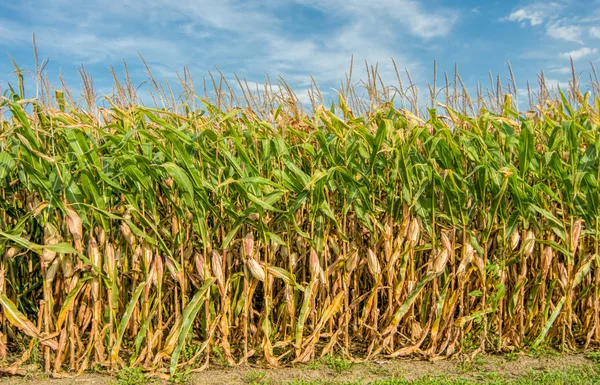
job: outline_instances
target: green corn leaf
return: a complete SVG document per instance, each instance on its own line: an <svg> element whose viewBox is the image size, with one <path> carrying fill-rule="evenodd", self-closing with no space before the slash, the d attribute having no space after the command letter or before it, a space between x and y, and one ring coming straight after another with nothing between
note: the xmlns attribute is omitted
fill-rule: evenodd
<svg viewBox="0 0 600 385"><path fill-rule="evenodd" d="M119 324L117 330L116 339L110 353L112 363L113 362L117 362L117 360L125 330L133 313L134 309L137 304L139 298L146 284L145 282L141 282L138 286L130 300L127 306Z"/></svg>
<svg viewBox="0 0 600 385"><path fill-rule="evenodd" d="M215 278L209 278L203 285L186 306L183 312L181 325L178 338L177 344L172 354L170 368L169 370L172 376L176 372L176 368L179 358L180 353L185 346L187 336L190 330L198 312L209 289L215 281Z"/></svg>

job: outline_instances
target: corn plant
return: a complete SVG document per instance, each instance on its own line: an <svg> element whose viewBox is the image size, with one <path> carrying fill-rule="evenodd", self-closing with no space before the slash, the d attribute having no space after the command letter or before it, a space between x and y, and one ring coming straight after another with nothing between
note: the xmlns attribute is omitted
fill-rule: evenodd
<svg viewBox="0 0 600 385"><path fill-rule="evenodd" d="M433 97L426 111L400 84L395 94L380 87L378 73L371 67L366 98L360 96L349 77L329 109L316 89L312 108L302 109L289 87L257 96L240 81L242 96L215 84L217 98L196 98L191 80L184 84L188 99L151 107L137 103L133 88L116 82L116 91L97 106L91 89L87 88L88 107L81 107L66 89L46 89L39 98L26 98L22 80L0 100L0 371L15 374L39 345L46 373L80 373L98 366L111 370L127 367L174 374L181 368L203 369L214 363L236 366L250 361L272 366L309 362L332 354L359 359L414 355L431 358L486 351L501 352L543 344L571 350L600 342L599 165L599 110L598 81L583 95L573 80L571 89L551 94L541 80L539 96L529 111L520 112L512 98L517 87L498 87L486 102L482 91L473 102L458 77L443 103ZM158 93L157 99L168 101L170 95Z"/></svg>

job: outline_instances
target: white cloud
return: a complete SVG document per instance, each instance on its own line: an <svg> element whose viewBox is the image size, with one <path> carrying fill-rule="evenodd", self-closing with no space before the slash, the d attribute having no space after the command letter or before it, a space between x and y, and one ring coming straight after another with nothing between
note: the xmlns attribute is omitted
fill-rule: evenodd
<svg viewBox="0 0 600 385"><path fill-rule="evenodd" d="M572 25L561 25L557 23L549 23L547 26L547 35L555 39L570 41L578 43L583 44L581 37L583 31L580 26Z"/></svg>
<svg viewBox="0 0 600 385"><path fill-rule="evenodd" d="M518 88L517 93L517 95L519 99L520 104L527 100L528 100L529 94L529 90L526 88Z"/></svg>
<svg viewBox="0 0 600 385"><path fill-rule="evenodd" d="M507 20L512 21L518 22L529 21L532 26L535 26L543 23L545 16L542 12L537 11L529 12L523 9L520 9L510 14L507 18Z"/></svg>
<svg viewBox="0 0 600 385"><path fill-rule="evenodd" d="M408 26L410 33L416 36L427 39L448 35L459 18L458 13L452 9L440 7L430 8L423 6L421 2L412 0L382 0L375 2L370 2L367 7L362 0L332 0L328 1L310 0L294 0L296 3L319 10L328 14L340 14L350 19L354 23L381 29L387 27L396 29L404 25Z"/></svg>
<svg viewBox="0 0 600 385"><path fill-rule="evenodd" d="M3 19L0 19L0 36L2 36L2 43L6 45L14 46L18 46L27 42L31 42L32 37L32 33L26 30L16 23L15 22Z"/></svg>
<svg viewBox="0 0 600 385"><path fill-rule="evenodd" d="M520 56L525 59L543 60L549 62L555 60L557 54L563 58L572 58L578 60L598 53L598 48L589 48L595 45L590 38L600 38L600 27L597 27L597 16L588 16L593 14L593 9L584 15L576 11L572 0L564 0L560 2L552 2L546 3L538 1L514 10L511 14L500 20L517 22L545 29L546 34L550 39L580 44L583 47L567 52L559 52L565 48L556 48L556 42L542 41L539 47L528 47L525 53ZM571 70L566 68L555 68L551 72L566 74ZM600 4L600 0L595 2Z"/></svg>
<svg viewBox="0 0 600 385"><path fill-rule="evenodd" d="M571 58L574 60L578 60L597 53L599 49L595 48L583 47L579 49L578 49L568 52L561 53L560 56L564 58Z"/></svg>
<svg viewBox="0 0 600 385"><path fill-rule="evenodd" d="M28 24L0 19L0 34L3 38L2 46L13 44L20 47L31 42L31 33L35 31L41 56L51 55L50 59L55 63L77 65L81 63L121 67L121 59L127 60L132 73L141 73L138 52L144 56L157 79L166 78L174 80L175 72L187 64L196 79L196 86L200 88L202 75L217 64L228 78L234 71L255 80L266 71L275 79L281 75L295 89L303 90L310 86L310 74L314 75L319 85L338 86L349 68L351 57L355 57L354 80L366 79L364 61L379 63L379 73L386 85L397 84L391 58L396 59L399 69L409 68L415 82L421 81L418 71L423 66L411 56L411 50L416 47L421 51L423 45L432 46L431 40L444 38L450 34L461 16L456 10L445 6L427 7L428 0L383 0L367 5L361 0L294 0L294 7L301 7L327 21L327 30L315 24L306 26L310 33L298 33L298 27L290 28L281 12L287 4L280 0L222 0L217 2L206 0L126 0L120 3L109 0L57 0L42 2L35 0L21 0L18 5L9 5L15 13ZM299 92L305 102L307 94ZM111 81L107 74L105 82Z"/></svg>
<svg viewBox="0 0 600 385"><path fill-rule="evenodd" d="M556 11L563 7L560 3L552 2L550 3L534 3L516 10L504 19L505 20L524 23L529 22L531 26L536 26L541 24L548 19L554 18L556 14Z"/></svg>
<svg viewBox="0 0 600 385"><path fill-rule="evenodd" d="M409 68L413 70L412 75L418 78L418 62L408 57L401 47L410 46L414 39L399 40L398 36L403 34L400 29L405 28L404 32L426 40L447 36L458 20L458 15L453 10L441 7L431 12L423 7L421 2L404 0L386 0L370 3L366 14L364 2L357 0L333 0L329 1L307 0L293 0L296 4L318 12L339 22L339 27L317 38L295 38L270 31L264 34L264 44L266 51L263 62L265 67L274 68L276 73L285 73L285 79L307 88L310 83L309 74L314 74L319 84L338 82L343 79L349 67L351 56L355 57L354 80L366 79L364 61L374 64L379 62L378 71L385 85L397 84L396 75L391 58L395 58L400 69Z"/></svg>
<svg viewBox="0 0 600 385"><path fill-rule="evenodd" d="M545 78L544 80L545 84L548 89L556 89L559 87L564 90L570 86L568 81L555 79L553 78Z"/></svg>
<svg viewBox="0 0 600 385"><path fill-rule="evenodd" d="M553 73L562 74L571 74L572 70L571 67L553 67L549 69L549 72Z"/></svg>
<svg viewBox="0 0 600 385"><path fill-rule="evenodd" d="M140 8L149 7L152 12L171 19L185 18L210 27L233 32L249 32L260 31L267 27L271 28L281 25L280 21L272 17L265 7L253 1L245 1L223 0L216 1L210 0L181 0L177 1L165 0L151 0L147 1L137 0L131 0L130 3L137 3Z"/></svg>

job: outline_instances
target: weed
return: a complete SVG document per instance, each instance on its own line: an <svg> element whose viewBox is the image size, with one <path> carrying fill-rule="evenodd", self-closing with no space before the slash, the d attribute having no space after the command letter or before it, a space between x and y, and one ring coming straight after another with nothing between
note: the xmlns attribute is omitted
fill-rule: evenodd
<svg viewBox="0 0 600 385"><path fill-rule="evenodd" d="M585 358L592 361L597 364L600 364L600 351L595 351L597 352L590 352L585 355Z"/></svg>
<svg viewBox="0 0 600 385"><path fill-rule="evenodd" d="M352 362L348 360L341 357L330 355L328 355L323 358L323 363L330 369L339 374L344 372L350 369L352 365Z"/></svg>
<svg viewBox="0 0 600 385"><path fill-rule="evenodd" d="M117 377L117 381L112 385L144 385L149 383L149 380L143 372L141 368L136 368L126 367L119 371L116 377Z"/></svg>
<svg viewBox="0 0 600 385"><path fill-rule="evenodd" d="M189 370L188 368L188 370L176 372L169 378L169 382L173 384L181 384L183 385L192 383L191 382L191 374Z"/></svg>
<svg viewBox="0 0 600 385"><path fill-rule="evenodd" d="M244 382L248 384L255 385L268 385L270 382L269 378L267 377L267 373L263 371L250 371L244 375Z"/></svg>
<svg viewBox="0 0 600 385"><path fill-rule="evenodd" d="M216 359L217 363L222 366L229 366L229 364L221 347L217 346L214 346L212 350Z"/></svg>
<svg viewBox="0 0 600 385"><path fill-rule="evenodd" d="M560 353L547 345L543 344L530 350L528 355L531 357L535 358L546 357L556 357L560 356Z"/></svg>

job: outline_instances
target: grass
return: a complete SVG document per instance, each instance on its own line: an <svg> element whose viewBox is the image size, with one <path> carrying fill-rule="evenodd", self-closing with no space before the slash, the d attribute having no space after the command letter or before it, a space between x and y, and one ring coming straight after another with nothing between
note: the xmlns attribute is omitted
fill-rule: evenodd
<svg viewBox="0 0 600 385"><path fill-rule="evenodd" d="M268 385L270 382L269 378L267 377L267 373L264 371L251 371L245 374L243 379L246 384L253 385Z"/></svg>
<svg viewBox="0 0 600 385"><path fill-rule="evenodd" d="M112 385L144 385L149 384L149 380L140 368L135 368L125 367L118 372L116 376L116 380Z"/></svg>
<svg viewBox="0 0 600 385"><path fill-rule="evenodd" d="M574 368L563 370L532 372L524 376L517 378L508 378L509 375L496 374L489 376L480 376L476 379L446 376L430 377L423 377L415 380L397 379L394 378L369 382L370 385L484 385L570 385L574 384L581 385L590 385L600 383L600 369L597 365L581 368ZM319 380L315 381L295 380L288 383L288 385L357 385L366 383L361 381L339 381Z"/></svg>
<svg viewBox="0 0 600 385"><path fill-rule="evenodd" d="M305 365L305 368L309 370L320 370L325 367L338 374L340 374L346 371L350 370L353 364L350 360L345 359L344 357L329 354L317 360L315 360Z"/></svg>
<svg viewBox="0 0 600 385"><path fill-rule="evenodd" d="M600 364L600 351L596 351L594 352L590 352L585 354L585 357L590 360L597 364Z"/></svg>
<svg viewBox="0 0 600 385"><path fill-rule="evenodd" d="M322 360L325 366L336 373L340 374L350 370L352 366L352 362L342 357L331 355L326 355Z"/></svg>
<svg viewBox="0 0 600 385"><path fill-rule="evenodd" d="M534 358L545 357L556 357L560 356L560 353L555 349L546 345L543 345L529 350L528 354L529 356Z"/></svg>
<svg viewBox="0 0 600 385"><path fill-rule="evenodd" d="M487 360L478 355L475 358L463 361L458 366L459 370L463 373L467 373L479 370L485 365L488 363Z"/></svg>
<svg viewBox="0 0 600 385"><path fill-rule="evenodd" d="M184 385L193 383L192 382L192 376L189 370L190 369L187 370L182 372L180 371L176 372L169 377L169 382L172 384L179 384Z"/></svg>

